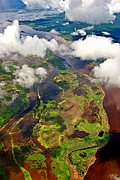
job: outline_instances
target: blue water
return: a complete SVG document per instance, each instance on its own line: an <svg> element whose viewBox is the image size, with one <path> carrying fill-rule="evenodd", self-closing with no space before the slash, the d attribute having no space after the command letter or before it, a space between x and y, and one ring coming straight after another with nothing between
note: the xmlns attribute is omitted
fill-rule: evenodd
<svg viewBox="0 0 120 180"><path fill-rule="evenodd" d="M21 9L25 8L25 7L24 3L20 0L0 0L0 11L3 10L17 9Z"/></svg>

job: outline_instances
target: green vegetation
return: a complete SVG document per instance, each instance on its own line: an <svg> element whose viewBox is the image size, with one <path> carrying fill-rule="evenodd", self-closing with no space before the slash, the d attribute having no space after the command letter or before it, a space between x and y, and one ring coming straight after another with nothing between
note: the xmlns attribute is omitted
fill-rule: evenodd
<svg viewBox="0 0 120 180"><path fill-rule="evenodd" d="M109 140L109 128L107 116L103 107L103 103L104 93L99 85L91 81L90 77L81 72L81 69L75 70L70 67L65 60L57 56L48 50L45 58L40 58L36 56L29 56L17 61L17 60L12 61L0 60L0 80L3 84L1 86L3 94L0 98L0 121L1 135L5 124L13 118L15 121L15 117L29 107L30 104L29 97L30 90L23 88L18 84L13 83L14 76L17 66L22 66L23 64L27 64L33 68L43 67L48 70L48 75L46 79L42 84L36 83L34 86L34 91L36 98L36 104L26 114L22 113L21 117L14 122L8 129L3 132L2 140L0 143L0 147L1 157L4 153L11 156L12 151L12 159L10 159L11 164L15 164L18 168L18 172L13 173L23 173L25 180L32 180L32 176L35 172L35 177L39 177L40 180L47 180L52 173L53 173L57 180L66 180L75 179L74 174L80 179L83 179L91 163L94 163L97 150L107 144ZM20 24L28 25L38 31L45 31L50 32L53 28L61 34L57 41L63 41L62 37L69 41L77 40L82 37L80 34L72 37L71 33L79 29L85 28L91 25L85 23L73 22L68 22L64 17L64 13L55 15L47 13L46 18L33 21L28 21L20 22ZM100 36L102 35L102 31L108 31L115 42L120 42L120 15L118 14L116 19L113 23L96 25L91 29L85 30L88 36L94 34ZM0 177L5 180L8 179L6 172L8 172L8 176L12 174L14 170L14 166L10 168L8 165L4 170L1 163L0 170ZM93 66L97 66L106 59L99 59L95 62L89 62ZM55 89L52 89L52 85L55 85ZM4 156L5 161L8 156ZM11 139L9 140L9 135Z"/></svg>
<svg viewBox="0 0 120 180"><path fill-rule="evenodd" d="M11 118L21 112L27 107L29 106L28 99L28 95L25 94L25 91L24 93L24 95L22 91L22 94L21 92L17 98L19 103L16 103L11 106L9 105L3 106L2 104L0 111L0 127L3 127L10 119Z"/></svg>
<svg viewBox="0 0 120 180"><path fill-rule="evenodd" d="M1 141L0 144L0 152L4 147L4 145Z"/></svg>
<svg viewBox="0 0 120 180"><path fill-rule="evenodd" d="M54 79L57 84L58 84L59 88L63 90L63 92L66 91L71 88L72 89L74 89L78 87L79 85L77 78L77 76L72 70L70 71L61 71L57 74L59 75L54 78Z"/></svg>
<svg viewBox="0 0 120 180"><path fill-rule="evenodd" d="M15 147L12 136L12 133L9 133L10 137L11 137L11 141L12 153L13 159L16 165L21 169L24 174L25 180L32 180L30 173L24 168L19 164L16 158L15 153L14 151Z"/></svg>
<svg viewBox="0 0 120 180"><path fill-rule="evenodd" d="M43 60L39 60L39 63L30 64L31 67L36 68L42 65L47 67L52 72L50 72L49 83L42 88L41 89L42 92L38 92L38 88L39 84L36 83L34 87L34 92L37 95L35 107L17 120L7 132L8 132L11 138L12 155L14 163L23 171L26 180L32 180L30 172L26 170L21 162L23 162L29 166L32 172L37 168L37 172L41 179L47 178L48 174L47 175L48 168L51 168L53 173L58 180L70 180L71 176L71 168L76 167L76 171L83 179L88 169L89 159L95 156L95 154L99 148L105 145L109 140L108 126L107 117L102 105L104 96L104 94L100 86L90 81L92 80L86 75L77 71L66 68L65 62L66 61L52 54ZM5 81L5 85L3 89L7 92L6 97L7 100L11 100L12 94L17 93L16 104L14 100L10 105L2 106L0 126L1 127L10 120L10 118L22 112L25 108L29 106L29 89L23 89L18 85L10 84L13 78L12 73L15 69L15 66L9 65L9 72L4 71L4 67L1 67L1 79ZM49 86L54 83L59 91L53 94L57 97L56 100L51 100L45 101L42 95L43 93L47 96L52 95L53 92ZM16 145L14 141L14 133L18 133ZM0 150L3 150L4 145L1 141ZM31 61L31 57L28 57L27 62ZM50 158L48 167L47 157ZM31 126L29 126L29 121L30 119ZM81 134L86 134L85 137Z"/></svg>
<svg viewBox="0 0 120 180"><path fill-rule="evenodd" d="M93 156L99 148L106 144L109 140L109 133L107 133L108 127L107 121L107 117L102 105L104 94L96 83L91 83L87 76L81 73L76 73L70 70L71 71L60 71L54 79L55 82L62 91L61 98L60 96L61 102L53 101L49 101L45 103L41 100L40 106L37 108L36 113L39 121L33 129L33 136L39 136L38 140L46 149L50 149L53 153L51 157L52 163L52 170L57 179L70 179L70 165L76 165L77 170L81 175L81 177L84 177L88 169L88 164L89 158ZM84 131L89 134L87 137L81 138L76 137L73 140L68 137L73 134L76 130L80 132ZM78 89L82 89L86 92L86 96L82 95L74 95L73 90ZM95 118L93 123L88 122L90 118ZM104 132L102 137L98 135L102 131ZM94 113L91 111L96 109L96 112ZM65 82L67 85L67 89L64 85ZM81 78L79 83L78 76ZM84 117L86 113L87 114L85 119ZM91 109L93 105L94 109ZM76 108L80 108L76 111ZM86 110L88 110L88 115ZM85 153L85 157L83 156Z"/></svg>
<svg viewBox="0 0 120 180"><path fill-rule="evenodd" d="M59 156L55 158L51 158L52 162L51 167L52 165L52 170L55 176L58 180L64 180L62 179L66 180L70 180L70 175L69 168L64 161L65 160L61 160L63 159Z"/></svg>
<svg viewBox="0 0 120 180"><path fill-rule="evenodd" d="M45 162L46 158L45 157L41 152L42 151L34 151L30 152L26 155L27 157L25 161L26 161L26 162L30 167L30 168L34 169L38 168L36 169L41 168L46 168L47 167Z"/></svg>
<svg viewBox="0 0 120 180"><path fill-rule="evenodd" d="M30 67L35 68L44 67L42 68L48 69L49 68L47 63L46 62L42 62L44 61L44 59L41 63L34 64L30 65Z"/></svg>
<svg viewBox="0 0 120 180"><path fill-rule="evenodd" d="M60 148L59 146L58 149L53 151L53 155L51 157L52 162L51 167L52 165L52 170L54 174L57 179L61 180L65 179L63 180L70 180L70 169L68 165L67 164L67 160L66 151L67 149L63 147Z"/></svg>
<svg viewBox="0 0 120 180"><path fill-rule="evenodd" d="M3 168L2 167L1 165L0 168L0 176L1 174L4 180L8 180L8 178Z"/></svg>
<svg viewBox="0 0 120 180"><path fill-rule="evenodd" d="M1 105L0 112L0 128L4 126L10 119L11 118L21 112L27 107L29 106L29 99L28 95L29 91L28 89L24 89L24 91L19 85L15 85L13 82L14 76L13 74L17 67L18 63L15 61L10 61L9 64L6 60L6 62L1 62L0 69L0 80L3 84L2 90L3 92L3 96L0 97L0 107ZM16 100L16 102L13 101Z"/></svg>
<svg viewBox="0 0 120 180"><path fill-rule="evenodd" d="M65 60L61 58L54 55L54 54L50 56L49 56L47 61L52 64L52 66L56 68L56 67L60 70L66 70L67 69L64 64L65 64Z"/></svg>
<svg viewBox="0 0 120 180"><path fill-rule="evenodd" d="M59 57L57 63L56 62L55 56L52 56L46 61L52 64L52 66L60 70L54 80L50 79L52 82L53 80L61 91L59 101L49 101L45 103L38 93L38 99L39 103L36 103L36 106L29 112L29 116L31 113L33 118L37 119L37 123L33 126L32 136L38 136L38 141L43 148L51 150L51 165L52 171L57 179L61 180L65 180L70 179L70 167L75 165L79 174L84 177L87 171L88 167L88 162L90 157L94 156L97 150L108 142L109 138L109 133L107 133L108 127L107 121L107 117L103 108L102 103L104 95L100 88L97 84L91 82L89 78L85 75L81 73L66 69L63 61ZM34 147L35 148L29 147L29 151L23 155L23 149L19 146L15 146L13 140L12 133L9 133L11 137L12 152L14 163L20 168L24 174L26 180L31 179L30 173L24 168L20 165L19 161L23 160L29 165L31 169L39 169L38 174L45 173L47 178L47 172L46 170L47 166L46 162L46 158L43 152L40 148ZM24 109L28 104L28 95L29 91L27 89L21 90L19 86L16 87L20 90L17 99L21 99L18 104L16 104L10 108L9 105L7 110L3 109L1 117L4 120L1 120L1 126L10 119L9 118L21 111L22 104ZM13 124L11 131L12 131L18 126L20 122L23 122L25 118L27 118L28 113ZM73 136L73 138L69 138L77 131L80 133L85 131L88 135L85 137ZM102 131L104 132L102 137L98 135ZM37 84L34 89L37 93ZM4 147L1 143L1 149ZM37 67L36 64L32 66ZM17 153L19 154L17 160ZM47 87L44 91L47 91ZM9 89L11 88L9 85Z"/></svg>

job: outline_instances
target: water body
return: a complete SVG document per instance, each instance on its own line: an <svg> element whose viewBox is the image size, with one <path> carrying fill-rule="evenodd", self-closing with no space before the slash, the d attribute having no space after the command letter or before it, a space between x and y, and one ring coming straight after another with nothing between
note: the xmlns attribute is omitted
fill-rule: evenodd
<svg viewBox="0 0 120 180"><path fill-rule="evenodd" d="M120 89L118 88L107 88L103 87L105 94L103 105L107 113L110 127L110 139L108 144L102 148L97 152L96 157L97 158L95 162L90 168L85 178L85 180L94 180L92 179L103 180L120 179L120 98L119 100L120 94Z"/></svg>
<svg viewBox="0 0 120 180"><path fill-rule="evenodd" d="M2 10L15 9L21 9L25 8L25 7L24 3L20 0L1 0L0 5L0 12L1 10L4 11Z"/></svg>

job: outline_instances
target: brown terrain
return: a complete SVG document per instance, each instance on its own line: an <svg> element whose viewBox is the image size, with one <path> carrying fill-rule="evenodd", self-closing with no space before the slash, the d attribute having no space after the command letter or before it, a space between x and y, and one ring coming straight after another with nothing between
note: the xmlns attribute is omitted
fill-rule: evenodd
<svg viewBox="0 0 120 180"><path fill-rule="evenodd" d="M37 138L39 137L32 137L31 139L32 127L35 122L36 124L36 120L30 114L24 119L24 123L23 121L16 126L13 127L6 131L6 133L2 139L2 143L3 142L5 146L0 155L0 163L5 171L7 175L9 180L17 179L22 180L24 179L24 175L21 169L17 166L13 160L12 150L11 143L11 137L13 140L13 142L15 146L24 146L24 151L33 150L39 148L41 148L46 158L46 163L47 167L45 168L32 169L24 162L18 159L18 163L29 172L33 180L41 179L42 176L44 179L53 180L57 180L52 172L50 156L50 151L49 151L42 146L41 145L38 141ZM14 152L17 159L18 153L15 149ZM38 170L42 170L43 171L39 174L38 175ZM46 177L46 173L44 173L44 169L45 170L47 171L47 175ZM4 177L0 177L0 180L4 179L2 178ZM25 146L26 144L26 148L25 150Z"/></svg>
<svg viewBox="0 0 120 180"><path fill-rule="evenodd" d="M31 103L29 107L20 115L14 118L7 124L1 129L0 135L5 147L2 151L0 155L0 163L8 176L9 180L15 180L13 179L24 180L24 175L21 169L17 166L13 160L12 150L11 143L11 136L15 146L21 146L26 144L26 152L28 147L32 150L37 147L41 149L46 158L46 162L47 166L46 168L33 170L24 162L17 159L20 165L30 172L31 177L35 180L43 178L50 180L56 180L56 179L52 171L50 158L51 152L44 147L38 142L37 137L31 137L33 125L37 123L37 121L34 117L29 114L19 123L15 125L15 122L18 120L35 106L35 102L34 95L33 91L31 89ZM109 122L110 126L110 140L108 144L104 147L99 150L96 155L96 160L94 164L90 168L84 180L108 180L115 179L115 177L120 177L120 101L119 97L120 93L120 89L116 88L108 89L103 87L105 94L104 103L104 107L108 115ZM79 107L79 103L77 103L71 98L69 98L68 104L66 104L63 110L61 115L64 117L68 117L70 118L76 116L76 117L80 116L81 112ZM88 117L89 123L94 123L94 119L93 117L98 110L97 107L95 110L95 103L91 102L88 109L85 107L84 111L83 118ZM81 180L81 178L78 174L75 166L70 166L71 180ZM73 134L68 137L73 140L76 136L81 138L89 135L83 131L78 131L76 130ZM93 68L92 65L84 67L84 73L89 74L88 72ZM79 95L83 94L85 95L84 91L77 91L73 92ZM47 178L44 172L45 169L47 172ZM42 170L40 174L38 174L38 170ZM90 165L92 164L93 160L91 160ZM17 155L17 151L13 152ZM85 154L81 154L81 156L85 156ZM0 180L2 180L2 177L0 177ZM91 109L93 110L91 113Z"/></svg>

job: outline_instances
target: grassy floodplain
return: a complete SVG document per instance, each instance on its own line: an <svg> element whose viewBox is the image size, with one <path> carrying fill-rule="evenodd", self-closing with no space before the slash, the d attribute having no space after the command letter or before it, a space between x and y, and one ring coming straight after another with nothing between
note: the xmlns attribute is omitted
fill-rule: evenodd
<svg viewBox="0 0 120 180"><path fill-rule="evenodd" d="M13 160L13 164L23 173L25 179L34 179L35 177L43 179L48 179L50 178L64 180L75 178L74 175L83 179L91 164L89 160L95 161L95 155L98 149L106 144L109 139L109 134L108 132L109 128L106 114L102 105L103 103L104 93L99 85L91 81L90 77L86 75L78 70L74 70L71 68L67 68L64 60L55 56L51 52L50 56L39 62L39 66L35 63L28 65L33 68L36 68L40 66L45 67L51 72L49 77L40 88L40 91L37 90L39 84L34 85L34 91L36 99L36 105L32 108L21 117L17 119L11 127L11 128L6 131L1 142L1 153L6 153L8 144L12 149L12 154L11 159ZM3 120L3 124L1 124L2 130L4 130L4 125L10 122L10 117L14 119L13 115L21 113L27 108L29 108L29 102L30 90L22 88L19 86L13 84L9 85L12 81L15 65L13 64L8 74L2 66L1 78L5 75L5 89L7 93L7 96L11 96L11 88L17 93L17 100L22 99L21 100L18 106L14 105L8 114L10 107L5 106L1 116ZM0 173L2 177L8 177L6 173ZM6 143L5 136L11 140ZM31 61L29 56L27 62ZM54 87L52 91L47 90ZM58 63L55 63L57 59Z"/></svg>

